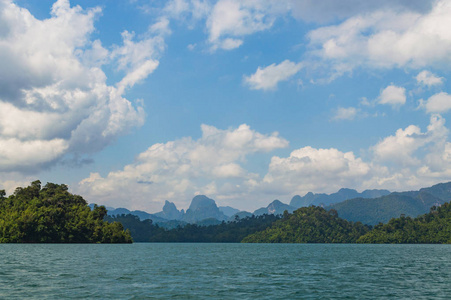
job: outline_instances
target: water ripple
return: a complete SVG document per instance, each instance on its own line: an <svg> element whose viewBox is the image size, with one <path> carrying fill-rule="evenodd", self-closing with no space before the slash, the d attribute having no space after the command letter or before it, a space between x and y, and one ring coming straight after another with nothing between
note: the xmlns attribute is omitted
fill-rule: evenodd
<svg viewBox="0 0 451 300"><path fill-rule="evenodd" d="M134 244L130 245L0 245L0 299L93 299L239 299L319 299L376 299L392 297L402 299L451 299L451 246L445 245L331 245L241 244Z"/></svg>

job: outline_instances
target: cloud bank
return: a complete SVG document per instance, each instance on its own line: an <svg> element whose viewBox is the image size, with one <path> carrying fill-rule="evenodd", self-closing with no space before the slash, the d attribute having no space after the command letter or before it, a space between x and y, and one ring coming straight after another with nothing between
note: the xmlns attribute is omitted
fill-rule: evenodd
<svg viewBox="0 0 451 300"><path fill-rule="evenodd" d="M145 209L156 212L161 208L164 200L174 201L178 206L187 207L194 194L206 194L220 201L222 205L229 204L239 208L251 210L267 204L274 197L284 197L288 200L295 194L303 195L308 192L334 192L343 187L349 187L361 190L372 188L399 189L419 188L450 177L451 161L451 144L448 140L449 131L445 125L445 120L440 115L432 115L426 131L414 125L398 129L394 135L386 137L367 150L366 158L360 157L351 151L345 152L335 148L322 149L308 146L293 150L288 156L274 156L269 160L266 174L260 175L247 169L246 161L259 152L271 152L288 146L288 141L276 134L260 134L244 124L235 129L221 130L212 126L202 125L202 137L196 141L189 137L165 143L153 145L138 156L135 162L126 166L121 170L111 172L104 177L95 172L81 182L76 190L90 199L114 206L120 205L136 209Z"/></svg>
<svg viewBox="0 0 451 300"><path fill-rule="evenodd" d="M52 165L67 155L77 156L98 151L104 148L118 137L143 124L145 116L142 106L134 104L124 97L127 90L144 79L157 68L159 55L165 49L162 34L149 32L148 37L136 41L133 34L126 31L122 34L123 45L115 45L109 50L103 47L100 40L91 40L91 34L95 31L94 21L102 13L100 8L83 9L78 6L71 7L68 0L55 1L51 9L51 17L43 20L36 19L29 11L8 0L0 0L0 60L2 64L0 71L0 171L12 171L33 172ZM117 69L124 76L120 81L110 86L102 69L105 64Z"/></svg>
<svg viewBox="0 0 451 300"><path fill-rule="evenodd" d="M277 132L270 134L262 134L253 130L248 125L244 124L235 129L221 130L212 126L202 125L202 137L196 141L189 137L165 143L154 144L138 156L135 163L125 166L123 170L109 173L104 179L97 173L92 174L87 178L80 182L79 192L100 202L112 205L124 205L123 201L129 198L131 202L126 206L138 208L149 207L156 211L166 199L176 199L186 206L194 194L204 193L236 198L240 196L242 192L248 192L256 182L258 175L246 170L243 166L248 156L261 152L268 152L288 146L288 141L278 136Z"/></svg>

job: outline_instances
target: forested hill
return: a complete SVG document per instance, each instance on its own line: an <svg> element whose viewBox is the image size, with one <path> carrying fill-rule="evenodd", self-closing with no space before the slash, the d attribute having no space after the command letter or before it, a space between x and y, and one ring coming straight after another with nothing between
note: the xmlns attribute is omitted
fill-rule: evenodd
<svg viewBox="0 0 451 300"><path fill-rule="evenodd" d="M11 196L5 198L5 191L0 189L0 243L132 243L130 233L123 230L122 223L108 223L103 220L107 212L104 206L95 206L93 210L89 208L86 201L80 196L69 193L67 185L61 184L48 183L41 189L41 181L33 181L30 186L23 188L19 186Z"/></svg>
<svg viewBox="0 0 451 300"><path fill-rule="evenodd" d="M325 209L320 207L311 206L298 209L291 214L285 212L282 219L274 223L268 228L262 231L254 233L243 239L244 243L352 243L356 242L359 237L367 233L370 229L370 227L359 222L355 223L339 218L337 212L333 210L326 211Z"/></svg>
<svg viewBox="0 0 451 300"><path fill-rule="evenodd" d="M229 222L222 222L216 225L205 226L194 224L187 224L183 227L179 226L172 229L166 229L153 224L152 220L147 219L142 221L136 216L129 214L128 215L106 216L105 220L112 222L121 222L125 228L130 230L132 237L135 242L199 242L208 243L212 242L217 243L239 243L242 239L251 234L265 229L281 218L278 216L265 214L260 216L247 217Z"/></svg>
<svg viewBox="0 0 451 300"><path fill-rule="evenodd" d="M357 242L362 243L437 243L441 244L446 243L451 244L451 207L450 203L446 203L438 207L432 207L429 213L413 219L413 218L403 216L398 218L392 219L386 224L382 225L383 224L376 225L372 231L359 238Z"/></svg>
<svg viewBox="0 0 451 300"><path fill-rule="evenodd" d="M446 183L441 183L427 188L423 188L418 191L401 192L397 192L384 196L378 198L370 199L357 198L348 200L326 207L326 209L335 209L341 217L349 221L360 222L371 225L375 225L381 222L386 224L390 219L399 217L402 214L406 216L415 217L427 213L432 206L438 206L451 201L451 182Z"/></svg>

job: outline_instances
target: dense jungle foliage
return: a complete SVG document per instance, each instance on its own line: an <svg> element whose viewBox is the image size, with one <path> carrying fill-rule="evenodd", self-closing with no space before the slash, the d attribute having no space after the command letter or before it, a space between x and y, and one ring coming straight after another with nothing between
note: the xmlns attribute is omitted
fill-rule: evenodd
<svg viewBox="0 0 451 300"><path fill-rule="evenodd" d="M274 222L280 219L280 216L270 215L266 215L248 217L229 222L223 222L217 225L204 226L195 224L188 224L172 229L166 229L152 223L150 219L141 221L137 216L129 215L109 216L104 217L109 222L121 222L125 228L129 230L135 242L205 242L222 243L220 242L238 243L247 236L255 232L263 230L268 227Z"/></svg>
<svg viewBox="0 0 451 300"><path fill-rule="evenodd" d="M380 224L375 226L374 229L358 239L357 242L362 243L434 243L436 244L451 243L451 207L450 203L445 203L439 207L433 206L428 213L415 218L401 216L400 218L393 218L386 224Z"/></svg>
<svg viewBox="0 0 451 300"><path fill-rule="evenodd" d="M89 208L86 201L80 196L69 193L67 185L61 184L48 183L41 189L41 181L33 181L30 186L23 188L18 186L13 195L6 197L5 190L0 190L0 243L132 243L130 233L125 231L121 223L108 223L103 220L107 212L104 206L95 206L93 210Z"/></svg>
<svg viewBox="0 0 451 300"><path fill-rule="evenodd" d="M285 212L282 219L277 221L268 228L263 231L257 232L244 238L242 242L249 243L355 243L359 237L370 231L370 227L359 222L355 223L339 218L337 212L334 210L327 211L323 208L314 206L299 208L291 214Z"/></svg>

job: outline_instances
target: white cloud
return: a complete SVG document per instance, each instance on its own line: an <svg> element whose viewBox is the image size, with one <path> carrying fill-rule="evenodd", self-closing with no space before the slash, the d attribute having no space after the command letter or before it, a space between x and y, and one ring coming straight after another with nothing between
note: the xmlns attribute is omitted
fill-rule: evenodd
<svg viewBox="0 0 451 300"><path fill-rule="evenodd" d="M444 92L440 92L432 96L426 101L420 100L420 108L424 108L425 109L427 113L444 113L450 110L451 108L451 95L448 94Z"/></svg>
<svg viewBox="0 0 451 300"><path fill-rule="evenodd" d="M445 125L445 121L440 115L432 115L427 130L422 131L420 127L412 125L397 130L395 134L387 137L365 151L365 159L350 151L346 152L333 148L319 149L308 146L294 150L287 156L272 156L266 174L255 174L246 169L246 161L257 152L270 151L288 146L288 142L276 134L266 135L253 131L246 124L234 129L222 130L206 125L202 125L202 137L197 140L188 137L162 144L155 144L138 156L135 162L126 166L121 170L111 172L104 177L97 173L92 174L81 182L75 191L83 195L86 199L113 206L123 206L133 209L142 209L153 212L159 211L166 199L174 201L178 207L186 208L194 194L206 194L217 200L219 205L230 205L242 209L253 210L276 198L288 201L295 194L302 195L310 191L318 193L332 193L343 187L353 188L361 191L365 189L382 188L396 191L420 188L440 182L449 181L451 177L451 144L448 140L449 131Z"/></svg>
<svg viewBox="0 0 451 300"><path fill-rule="evenodd" d="M439 77L429 71L425 70L422 70L416 77L416 79L419 84L425 85L429 87L443 84L444 79L443 77Z"/></svg>
<svg viewBox="0 0 451 300"><path fill-rule="evenodd" d="M192 51L196 48L197 44L195 43L193 44L189 44L187 47L188 50Z"/></svg>
<svg viewBox="0 0 451 300"><path fill-rule="evenodd" d="M6 190L5 191L7 195L9 195L13 194L16 188L19 187L24 187L29 186L32 181L37 180L34 178L21 176L14 172L10 172L6 173L1 173L0 176L0 189Z"/></svg>
<svg viewBox="0 0 451 300"><path fill-rule="evenodd" d="M253 74L249 76L244 76L244 82L249 85L251 89L272 90L276 89L277 85L279 82L287 80L294 75L300 71L302 67L302 63L296 63L286 60L277 65L275 63L268 66L264 68L258 67L257 71Z"/></svg>
<svg viewBox="0 0 451 300"><path fill-rule="evenodd" d="M382 104L386 104L390 105L395 108L404 105L406 101L405 88L392 85L391 85L382 90L382 91L379 97L379 103Z"/></svg>
<svg viewBox="0 0 451 300"><path fill-rule="evenodd" d="M411 125L404 129L398 129L395 135L387 137L372 148L377 161L390 163L403 166L409 166L421 164L421 160L415 156L415 151L429 144L435 144L440 143L448 136L448 129L444 126L445 120L438 115L432 115L427 132L422 133L420 127L413 125Z"/></svg>
<svg viewBox="0 0 451 300"><path fill-rule="evenodd" d="M334 117L331 119L335 121L344 120L353 120L357 114L357 109L353 107L346 108L340 107L336 110Z"/></svg>
<svg viewBox="0 0 451 300"><path fill-rule="evenodd" d="M163 11L169 16L176 19L186 19L190 18L196 21L200 19L205 18L211 11L212 7L210 1L200 0L172 0L168 1Z"/></svg>
<svg viewBox="0 0 451 300"><path fill-rule="evenodd" d="M235 129L222 130L206 125L202 125L202 137L197 140L186 138L161 144L154 144L138 156L136 162L126 166L120 171L110 172L104 179L96 172L80 183L79 192L89 199L110 205L123 205L134 208L151 208L155 211L161 209L161 203L168 199L175 201L178 205L186 206L194 194L199 191L217 191L218 195L210 194L209 196L227 197L230 193L235 195L248 187L259 176L243 169L242 164L248 155L259 152L267 152L288 146L288 142L276 133L265 135L252 130L244 124ZM124 199L133 199L133 203L123 204Z"/></svg>
<svg viewBox="0 0 451 300"><path fill-rule="evenodd" d="M257 1L253 0L220 0L216 1L200 0L172 0L167 2L163 14L170 18L186 21L191 29L198 20L206 20L206 29L208 33L208 42L212 51L219 49L228 50L235 49L242 45L245 36L271 29L277 18L284 17L290 13L296 18L304 21L322 23L346 18L361 14L368 14L378 10L423 13L430 11L433 0L392 0L370 1L346 0L338 2L333 0L323 0L319 1L305 0L301 1L291 0L278 1L264 0Z"/></svg>
<svg viewBox="0 0 451 300"><path fill-rule="evenodd" d="M135 34L127 31L122 32L123 46L116 46L114 50L111 53L111 57L117 60L117 69L127 71L127 75L117 84L118 92L119 94L123 94L127 88L133 87L138 82L144 79L157 68L158 62L156 59L163 50L165 46L163 36L159 35L136 42L133 41ZM165 19L159 21L150 27L151 31L161 34L167 34L169 29L167 29L168 24Z"/></svg>
<svg viewBox="0 0 451 300"><path fill-rule="evenodd" d="M208 36L208 43L210 50L214 52L219 49L226 50L236 49L242 45L245 36L271 28L277 16L281 15L289 10L289 4L285 1L275 1L265 0L261 1L247 0L223 0L215 1L193 0L172 0L167 2L163 10L163 16L187 23L189 28L193 28L196 23L205 21L205 25Z"/></svg>
<svg viewBox="0 0 451 300"><path fill-rule="evenodd" d="M360 190L375 188L382 188L396 191L420 188L440 182L449 181L451 177L451 143L447 142L449 130L445 127L445 120L438 115L433 115L426 131L422 132L418 126L411 125L404 129L397 130L395 135L387 137L371 148L366 161L358 157L352 152L343 152L334 148L326 149L318 149L308 146L292 151L288 157L282 157L274 156L271 160L268 172L263 179L254 190L263 193L271 193L280 197L285 194L287 198L296 193L302 195L310 191L326 193L336 192L340 187L348 187Z"/></svg>
<svg viewBox="0 0 451 300"><path fill-rule="evenodd" d="M266 188L278 190L281 194L304 194L311 191L333 192L344 186L356 186L366 177L370 175L371 168L369 164L364 162L360 158L356 158L352 152L345 153L333 148L329 149L317 149L310 147L305 147L292 151L290 156L285 158L276 156L273 157L269 166L269 170L263 181Z"/></svg>
<svg viewBox="0 0 451 300"><path fill-rule="evenodd" d="M218 43L219 47L220 48L224 50L231 50L237 48L242 45L243 41L244 40L239 39L227 38Z"/></svg>
<svg viewBox="0 0 451 300"><path fill-rule="evenodd" d="M277 16L282 13L288 11L288 3L283 1L278 1L228 0L219 0L214 6L208 16L206 24L209 35L208 40L213 51L219 48L226 50L230 50L239 47L242 43L242 37L271 28Z"/></svg>
<svg viewBox="0 0 451 300"><path fill-rule="evenodd" d="M133 34L125 31L123 35L123 45L114 47L112 51L104 48L99 40L91 40L91 34L95 31L94 22L101 12L101 8L96 8L85 10L78 6L71 7L68 0L57 0L52 7L50 19L38 20L27 10L10 1L2 0L0 4L0 60L2 64L0 71L0 159L0 171L18 170L31 172L50 165L61 159L67 154L80 155L97 151L103 148L120 135L127 133L132 127L143 125L145 113L142 107L134 105L124 97L125 91L152 73L158 65L158 57L164 49L164 42L162 34L166 34L164 19L151 28L144 38L136 41ZM123 78L114 86L108 85L106 76L101 67L106 64L117 66L118 74L124 74Z"/></svg>
<svg viewBox="0 0 451 300"><path fill-rule="evenodd" d="M451 2L444 0L434 2L432 10L419 12L402 10L398 11L388 10L380 10L368 14L355 16L350 18L338 25L319 28L309 33L310 46L314 49L311 54L332 65L332 70L337 69L349 71L357 67L390 68L397 67L420 68L427 67L446 68L451 65L451 58L449 54L451 50L451 34L448 29L451 25Z"/></svg>

